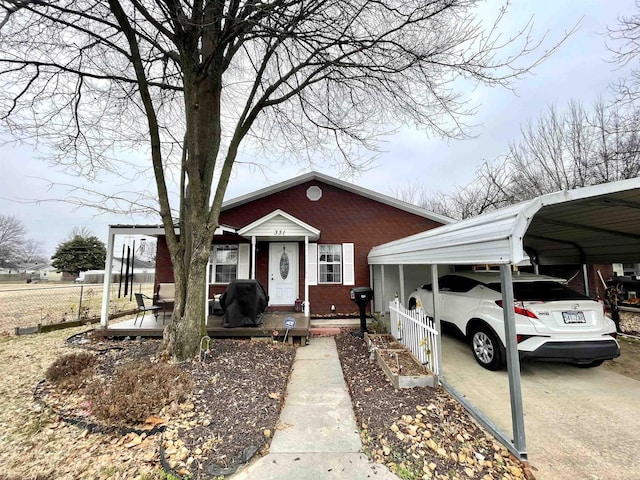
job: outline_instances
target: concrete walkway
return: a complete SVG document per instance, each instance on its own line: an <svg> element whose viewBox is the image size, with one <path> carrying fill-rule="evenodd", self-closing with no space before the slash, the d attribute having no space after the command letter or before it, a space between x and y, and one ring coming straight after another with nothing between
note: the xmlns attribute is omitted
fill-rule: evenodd
<svg viewBox="0 0 640 480"><path fill-rule="evenodd" d="M257 460L230 477L234 480L254 480L273 479L286 480L339 479L362 480L374 478L384 480L398 480L397 476L393 475L385 466L371 463L361 451L362 447L350 399L339 362L334 337L312 337L308 346L298 348L287 390L287 395L276 432L273 437L268 455Z"/></svg>

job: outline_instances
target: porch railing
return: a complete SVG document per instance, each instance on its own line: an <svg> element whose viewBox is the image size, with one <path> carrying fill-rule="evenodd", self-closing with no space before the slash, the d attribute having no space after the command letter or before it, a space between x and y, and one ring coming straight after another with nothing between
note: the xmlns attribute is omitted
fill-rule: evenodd
<svg viewBox="0 0 640 480"><path fill-rule="evenodd" d="M438 344L436 340L438 333L434 325L433 319L429 317L419 309L415 310L408 310L397 299L390 302L391 334L400 342L411 351L416 358L422 363L427 366L432 373L439 375L437 360L437 352Z"/></svg>

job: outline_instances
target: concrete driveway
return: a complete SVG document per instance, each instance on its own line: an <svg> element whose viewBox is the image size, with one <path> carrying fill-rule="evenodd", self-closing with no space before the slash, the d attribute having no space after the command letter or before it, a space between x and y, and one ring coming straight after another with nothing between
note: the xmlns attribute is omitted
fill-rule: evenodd
<svg viewBox="0 0 640 480"><path fill-rule="evenodd" d="M531 465L538 480L586 479L591 480L640 480L640 382L602 367L583 369L564 364L524 363L521 369L527 448ZM512 434L507 372L491 372L480 367L475 361L467 344L460 340L445 334L442 339L443 351L443 373L446 380L507 435Z"/></svg>

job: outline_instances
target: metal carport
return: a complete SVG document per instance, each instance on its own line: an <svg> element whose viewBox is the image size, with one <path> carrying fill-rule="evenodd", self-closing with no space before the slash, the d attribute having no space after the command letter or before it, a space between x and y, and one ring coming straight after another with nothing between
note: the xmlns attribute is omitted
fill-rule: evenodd
<svg viewBox="0 0 640 480"><path fill-rule="evenodd" d="M440 322L437 301L438 265L500 265L504 304L513 304L512 267L528 260L537 265L585 264L624 262L636 262L640 257L640 178L627 180L544 195L515 205L375 247L369 252L368 259L370 266L381 265L398 265L401 286L405 283L402 274L405 265L431 265L435 322L440 332ZM508 374L511 402L513 440L490 423L441 378L441 383L468 408L475 417L507 446L509 450L523 460L527 459L519 364L513 309L504 309Z"/></svg>

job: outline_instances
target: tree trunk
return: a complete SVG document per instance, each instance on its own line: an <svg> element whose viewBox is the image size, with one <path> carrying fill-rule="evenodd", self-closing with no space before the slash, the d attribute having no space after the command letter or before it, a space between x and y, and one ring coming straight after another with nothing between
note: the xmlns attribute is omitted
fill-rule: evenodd
<svg viewBox="0 0 640 480"><path fill-rule="evenodd" d="M195 245L185 249L185 257L172 258L174 265L175 301L173 313L170 323L165 329L164 334L165 350L171 354L176 361L190 361L199 354L200 342L202 337L206 335L206 312L205 308L206 278L206 268L210 252L211 238L205 225L195 226L196 229L188 239L184 234L179 241L183 242L192 240Z"/></svg>

